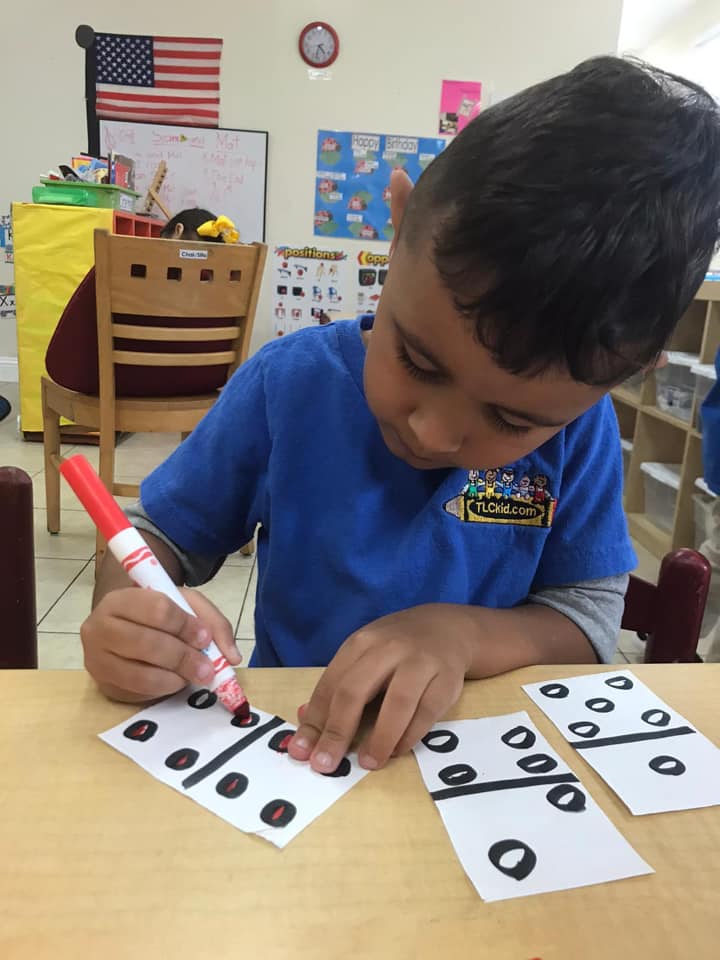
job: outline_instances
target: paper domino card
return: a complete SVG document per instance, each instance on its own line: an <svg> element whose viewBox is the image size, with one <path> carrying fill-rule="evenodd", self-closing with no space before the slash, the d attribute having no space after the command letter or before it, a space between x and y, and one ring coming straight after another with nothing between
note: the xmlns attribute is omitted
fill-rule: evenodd
<svg viewBox="0 0 720 960"><path fill-rule="evenodd" d="M589 795L576 776L532 724L527 713L437 724L414 750L426 786L436 804L464 870L483 899L492 901L573 888L646 874L654 872L631 847Z"/></svg>
<svg viewBox="0 0 720 960"><path fill-rule="evenodd" d="M149 773L239 829L263 837L281 849L366 775L367 771L359 767L355 754L345 757L333 775L322 775L312 770L308 764L295 761L287 754L287 743L296 728L279 717L254 709L246 720L234 719L208 689L189 688L170 699L142 711L100 735L102 740L131 759Z"/></svg>
<svg viewBox="0 0 720 960"><path fill-rule="evenodd" d="M720 750L659 698L627 669L526 685L522 688L543 711L582 758L588 762L616 793L633 814L639 815L711 806L720 803Z"/></svg>

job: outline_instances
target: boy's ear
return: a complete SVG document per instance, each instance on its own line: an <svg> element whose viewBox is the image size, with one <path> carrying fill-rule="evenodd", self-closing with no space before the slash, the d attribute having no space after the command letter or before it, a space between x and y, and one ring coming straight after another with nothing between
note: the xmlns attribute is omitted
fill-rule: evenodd
<svg viewBox="0 0 720 960"><path fill-rule="evenodd" d="M412 181L405 170L397 168L392 171L390 181L390 191L391 195L390 204L391 219L394 231L394 235L390 248L390 257L393 254L399 234L402 221L410 195L414 186Z"/></svg>
<svg viewBox="0 0 720 960"><path fill-rule="evenodd" d="M173 239L178 240L182 238L184 231L184 225L181 221L175 225L173 233Z"/></svg>

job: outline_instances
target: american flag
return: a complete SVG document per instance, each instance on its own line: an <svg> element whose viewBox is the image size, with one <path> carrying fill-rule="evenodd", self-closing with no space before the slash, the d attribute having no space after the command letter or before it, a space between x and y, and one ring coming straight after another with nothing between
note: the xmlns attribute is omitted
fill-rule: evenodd
<svg viewBox="0 0 720 960"><path fill-rule="evenodd" d="M99 118L167 123L217 127L219 122L220 61L222 50L222 39L135 36L131 35L95 34L96 85L96 114Z"/></svg>

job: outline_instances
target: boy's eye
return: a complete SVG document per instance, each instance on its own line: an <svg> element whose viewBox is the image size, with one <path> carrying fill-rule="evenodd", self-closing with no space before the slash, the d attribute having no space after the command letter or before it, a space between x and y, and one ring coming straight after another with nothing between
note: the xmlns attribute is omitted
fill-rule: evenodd
<svg viewBox="0 0 720 960"><path fill-rule="evenodd" d="M521 436L526 434L533 429L530 425L521 425L511 423L502 417L496 408L490 407L488 411L492 423L498 431L510 434L517 436Z"/></svg>
<svg viewBox="0 0 720 960"><path fill-rule="evenodd" d="M436 382L443 377L438 371L431 368L422 367L415 362L404 345L399 342L397 355L399 360L409 374L416 379L427 382Z"/></svg>

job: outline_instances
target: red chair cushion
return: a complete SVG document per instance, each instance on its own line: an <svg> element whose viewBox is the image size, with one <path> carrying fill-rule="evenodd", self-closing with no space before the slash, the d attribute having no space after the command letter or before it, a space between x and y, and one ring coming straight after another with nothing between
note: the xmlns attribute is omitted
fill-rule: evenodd
<svg viewBox="0 0 720 960"><path fill-rule="evenodd" d="M61 386L93 396L99 395L99 385L95 271L93 267L81 282L65 308L49 344L46 355L46 368L51 378ZM227 365L209 365L205 367L145 367L118 364L115 368L116 378L116 397L131 397L191 396L211 392L223 386L227 378ZM196 343L169 342L165 343L117 339L115 343L116 349L144 352L212 352L228 350L232 345L231 341L212 341ZM115 322L141 326L146 325L210 328L227 325L227 320L214 318L190 319L165 318L115 314Z"/></svg>

